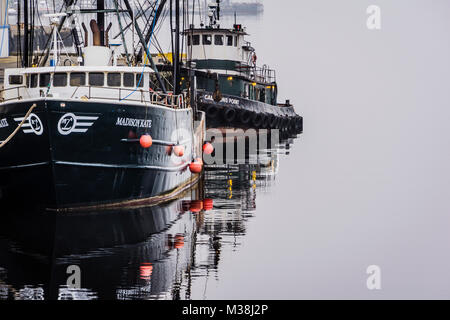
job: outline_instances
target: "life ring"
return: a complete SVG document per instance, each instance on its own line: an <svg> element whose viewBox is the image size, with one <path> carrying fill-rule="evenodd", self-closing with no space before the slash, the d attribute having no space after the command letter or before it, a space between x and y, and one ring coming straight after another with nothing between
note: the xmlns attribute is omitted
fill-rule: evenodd
<svg viewBox="0 0 450 320"><path fill-rule="evenodd" d="M270 117L270 128L276 128L277 123L277 119L278 120L276 116L272 114L273 115L268 116Z"/></svg>
<svg viewBox="0 0 450 320"><path fill-rule="evenodd" d="M231 122L235 119L236 115L236 111L235 109L231 107L224 108L223 115L226 121L230 123Z"/></svg>
<svg viewBox="0 0 450 320"><path fill-rule="evenodd" d="M263 119L262 115L259 113L254 113L251 120L252 120L252 122L253 126L257 128L261 126Z"/></svg>
<svg viewBox="0 0 450 320"><path fill-rule="evenodd" d="M261 127L264 128L268 128L270 124L270 119L268 115L267 114L263 114L262 116L262 120Z"/></svg>
<svg viewBox="0 0 450 320"><path fill-rule="evenodd" d="M250 122L251 118L252 115L250 111L244 109L239 112L239 119L242 124L248 124Z"/></svg>
<svg viewBox="0 0 450 320"><path fill-rule="evenodd" d="M216 118L217 115L219 110L216 106L212 105L211 105L207 107L206 113L208 117L212 119L212 118Z"/></svg>

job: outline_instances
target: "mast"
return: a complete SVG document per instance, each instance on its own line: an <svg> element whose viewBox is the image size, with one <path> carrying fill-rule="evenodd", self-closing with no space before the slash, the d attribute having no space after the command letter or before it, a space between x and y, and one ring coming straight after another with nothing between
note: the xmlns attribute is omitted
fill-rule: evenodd
<svg viewBox="0 0 450 320"><path fill-rule="evenodd" d="M29 43L28 24L29 24L28 17L28 0L23 0L24 20L24 41L23 60L22 64L24 68L30 67L29 66L29 51L28 53L29 48L28 47Z"/></svg>
<svg viewBox="0 0 450 320"><path fill-rule="evenodd" d="M104 46L105 44L105 16L104 11L105 13L105 7L104 0L97 0L97 24L99 28L100 32L100 46Z"/></svg>
<svg viewBox="0 0 450 320"><path fill-rule="evenodd" d="M176 95L180 94L180 65L179 61L180 57L180 5L179 0L175 0L175 48L173 58L173 71L174 91L174 95Z"/></svg>

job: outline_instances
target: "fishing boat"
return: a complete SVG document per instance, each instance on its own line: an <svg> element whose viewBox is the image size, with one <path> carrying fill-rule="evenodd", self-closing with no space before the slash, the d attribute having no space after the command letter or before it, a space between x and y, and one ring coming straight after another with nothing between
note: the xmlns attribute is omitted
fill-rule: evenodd
<svg viewBox="0 0 450 320"><path fill-rule="evenodd" d="M138 34L140 48L149 55L149 45L157 20L158 0L154 4L149 26L142 30L133 8L128 0L108 2L115 5L111 8L105 7L105 0L97 0L95 10L76 7L74 0L66 1L62 12L46 15L52 22L52 33L48 46L42 55L35 56L33 50L33 28L29 0L22 0L24 26L22 56L18 57L20 68L5 69L4 88L1 92L0 119L0 205L20 206L24 205L55 210L104 208L167 201L197 182L199 169L190 170L191 163L201 155L205 131L204 113L192 110L188 90L177 85L180 79L178 58L173 63L174 90L166 90L152 59L138 58L136 54L123 54L123 48L126 44L124 36L114 39L108 35L112 22L106 27L105 15L116 17L123 33L121 18L125 16L132 22L132 31ZM73 56L63 54L64 48L59 32L65 25L72 29L76 52ZM90 21L90 32L78 17L86 13L97 16ZM150 85L150 77L161 81L160 90L154 90ZM176 34L174 53L178 56L180 33Z"/></svg>
<svg viewBox="0 0 450 320"><path fill-rule="evenodd" d="M191 24L184 32L187 45L187 68L195 69L198 104L198 108L207 113L207 127L253 128L258 129L277 129L292 135L303 132L303 118L297 114L289 99L284 103L277 103L278 86L276 79L276 72L265 65L261 67L257 65L257 55L250 42L246 41L247 31L241 24L236 23L230 28L224 28L220 26L221 1L217 0L209 3L208 7L209 25L197 27Z"/></svg>

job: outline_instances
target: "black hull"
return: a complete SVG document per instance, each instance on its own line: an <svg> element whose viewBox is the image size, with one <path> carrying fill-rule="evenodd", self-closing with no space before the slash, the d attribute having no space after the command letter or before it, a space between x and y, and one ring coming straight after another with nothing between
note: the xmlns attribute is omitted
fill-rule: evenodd
<svg viewBox="0 0 450 320"><path fill-rule="evenodd" d="M123 202L128 200L150 198L170 192L192 180L188 165L192 158L198 155L192 153L192 109L177 110L161 107L146 107L139 105L125 105L97 102L42 100L6 104L0 105L0 119L6 119L7 126L0 129L0 141L5 139L15 128L20 118L24 116L33 102L38 105L33 111L35 123L22 128L14 138L0 150L0 203L12 206L29 205L54 209ZM150 134L154 142L150 148L145 149L140 146L138 138L144 134ZM185 153L183 157L178 157L169 151L172 144L179 144L184 146ZM178 135L174 133L177 127L182 129ZM62 122L64 117L70 121L66 125ZM70 123L71 117L76 119Z"/></svg>
<svg viewBox="0 0 450 320"><path fill-rule="evenodd" d="M289 135L294 135L303 132L303 118L297 114L292 106L275 106L261 102L233 96L224 95L220 102L214 101L212 93L205 92L198 95L198 103L199 109L205 112L207 117L207 126L211 128L224 127L250 129L248 128L261 129L277 129Z"/></svg>

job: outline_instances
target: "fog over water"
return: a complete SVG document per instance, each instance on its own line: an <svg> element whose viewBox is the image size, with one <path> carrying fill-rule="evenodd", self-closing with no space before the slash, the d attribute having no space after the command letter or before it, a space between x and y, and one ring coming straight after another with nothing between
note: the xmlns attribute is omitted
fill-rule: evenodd
<svg viewBox="0 0 450 320"><path fill-rule="evenodd" d="M208 298L297 298L450 298L449 258L450 182L448 121L450 117L450 92L448 88L450 73L449 2L445 1L282 1L265 1L264 17L246 24L260 61L276 68L281 99L289 97L304 120L304 132L295 143L289 156L282 159L274 188L257 197L256 217L249 224L245 241L239 250L221 261L220 280L208 286ZM366 286L366 267L377 264L381 269L381 290L368 290ZM381 30L368 30L366 8L374 4L381 8Z"/></svg>

